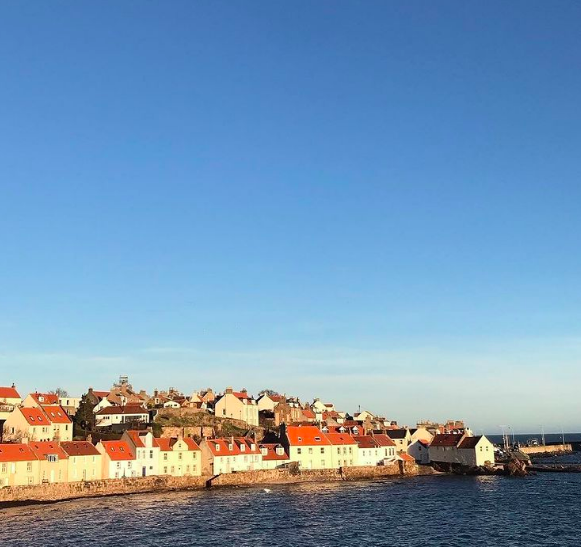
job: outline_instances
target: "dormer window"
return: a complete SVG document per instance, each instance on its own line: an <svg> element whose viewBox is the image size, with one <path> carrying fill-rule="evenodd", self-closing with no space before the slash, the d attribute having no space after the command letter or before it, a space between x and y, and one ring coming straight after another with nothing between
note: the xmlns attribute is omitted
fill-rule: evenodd
<svg viewBox="0 0 581 547"><path fill-rule="evenodd" d="M317 436L313 439L316 441L321 441L321 437Z"/></svg>
<svg viewBox="0 0 581 547"><path fill-rule="evenodd" d="M302 439L299 435L298 440L300 442L302 442Z"/></svg>
<svg viewBox="0 0 581 547"><path fill-rule="evenodd" d="M242 444L241 444L240 448L243 453L246 449L246 445Z"/></svg>
<svg viewBox="0 0 581 547"><path fill-rule="evenodd" d="M233 446L234 445L230 444L229 443L228 448L231 452L233 450Z"/></svg>
<svg viewBox="0 0 581 547"><path fill-rule="evenodd" d="M30 420L33 422L34 421L34 417L32 416L30 416Z"/></svg>
<svg viewBox="0 0 581 547"><path fill-rule="evenodd" d="M266 447L262 447L261 450L262 455L264 456L268 455L268 449Z"/></svg>
<svg viewBox="0 0 581 547"><path fill-rule="evenodd" d="M220 446L219 444L215 444L215 448L217 452L218 451L220 450Z"/></svg>
<svg viewBox="0 0 581 547"><path fill-rule="evenodd" d="M284 448L280 446L276 448L276 454L279 455L283 455L284 453Z"/></svg>

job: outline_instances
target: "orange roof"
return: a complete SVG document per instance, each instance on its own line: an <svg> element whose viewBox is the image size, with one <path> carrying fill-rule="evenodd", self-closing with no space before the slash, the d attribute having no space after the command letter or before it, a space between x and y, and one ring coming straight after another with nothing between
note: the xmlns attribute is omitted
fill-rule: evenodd
<svg viewBox="0 0 581 547"><path fill-rule="evenodd" d="M20 396L14 387L0 387L0 398L7 399L20 399Z"/></svg>
<svg viewBox="0 0 581 547"><path fill-rule="evenodd" d="M384 447L395 447L396 445L392 439L387 435L383 434L374 434L373 437L375 441L379 446Z"/></svg>
<svg viewBox="0 0 581 547"><path fill-rule="evenodd" d="M103 447L107 455L112 461L133 460L134 458L131 453L129 445L124 441L100 441L100 443Z"/></svg>
<svg viewBox="0 0 581 547"><path fill-rule="evenodd" d="M262 457L263 461L274 461L289 460L288 454L283 450L283 454L277 454L276 449L283 446L279 443L261 443L259 446L262 452L265 448L266 454L263 453Z"/></svg>
<svg viewBox="0 0 581 547"><path fill-rule="evenodd" d="M171 451L174 445L178 439L174 437L172 438L156 438L155 441L156 445L160 448L161 451ZM187 446L190 451L196 450L200 450L200 449L196 442L192 438L186 437L188 438L183 438L183 440Z"/></svg>
<svg viewBox="0 0 581 547"><path fill-rule="evenodd" d="M217 439L206 439L207 445L214 456L233 456L247 454L259 454L261 453L259 449L256 445L253 451L251 447L252 442L243 438L234 438L232 443L232 438L219 438Z"/></svg>
<svg viewBox="0 0 581 547"><path fill-rule="evenodd" d="M0 444L0 461L3 462L30 461L35 461L37 458L30 448L28 444L17 443L19 444Z"/></svg>
<svg viewBox="0 0 581 547"><path fill-rule="evenodd" d="M358 445L354 438L350 435L346 433L327 433L326 436L332 445Z"/></svg>
<svg viewBox="0 0 581 547"><path fill-rule="evenodd" d="M72 423L70 419L64 410L61 406L42 406L45 413L49 418L51 422L59 424L68 424Z"/></svg>
<svg viewBox="0 0 581 547"><path fill-rule="evenodd" d="M57 442L49 441L43 442L30 442L29 446L38 459L46 459L46 455L57 455L63 459L67 459L68 457L67 453L61 448Z"/></svg>
<svg viewBox="0 0 581 547"><path fill-rule="evenodd" d="M331 443L323 433L315 426L288 426L286 432L291 446L304 446L327 445L331 445Z"/></svg>
<svg viewBox="0 0 581 547"><path fill-rule="evenodd" d="M308 419L315 419L316 417L315 413L312 410L308 409L304 409L302 412L304 416Z"/></svg>
<svg viewBox="0 0 581 547"><path fill-rule="evenodd" d="M127 430L126 432L133 442L134 445L139 448L146 448L142 438L147 435L148 431L144 430ZM153 446L156 446L156 439L154 439Z"/></svg>
<svg viewBox="0 0 581 547"><path fill-rule="evenodd" d="M61 448L70 456L92 456L101 455L93 444L87 441L66 441L60 443Z"/></svg>
<svg viewBox="0 0 581 547"><path fill-rule="evenodd" d="M354 438L360 448L365 449L376 448L380 445L375 441L373 436L369 435L361 435L359 436L355 436Z"/></svg>
<svg viewBox="0 0 581 547"><path fill-rule="evenodd" d="M20 411L30 426L31 425L37 425L46 426L51 424L48 418L43 411L38 408L19 408L18 410Z"/></svg>
<svg viewBox="0 0 581 547"><path fill-rule="evenodd" d="M183 439L184 441L188 446L189 450L200 450L200 449L199 445L195 442L193 438L189 437L187 437Z"/></svg>
<svg viewBox="0 0 581 547"><path fill-rule="evenodd" d="M410 455L406 453L402 453L398 455L403 461L414 462L415 462L415 459Z"/></svg>
<svg viewBox="0 0 581 547"><path fill-rule="evenodd" d="M40 405L59 405L59 400L58 395L54 394L42 393L35 392L30 394L33 399Z"/></svg>

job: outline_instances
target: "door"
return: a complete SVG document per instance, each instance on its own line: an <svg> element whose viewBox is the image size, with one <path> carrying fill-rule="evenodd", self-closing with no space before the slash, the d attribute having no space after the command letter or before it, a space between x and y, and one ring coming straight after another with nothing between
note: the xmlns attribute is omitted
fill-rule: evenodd
<svg viewBox="0 0 581 547"><path fill-rule="evenodd" d="M142 477L145 477L146 476L146 472L147 468L145 466L143 467L142 468Z"/></svg>
<svg viewBox="0 0 581 547"><path fill-rule="evenodd" d="M51 470L50 475L50 483L53 483L54 482L55 472L54 470Z"/></svg>

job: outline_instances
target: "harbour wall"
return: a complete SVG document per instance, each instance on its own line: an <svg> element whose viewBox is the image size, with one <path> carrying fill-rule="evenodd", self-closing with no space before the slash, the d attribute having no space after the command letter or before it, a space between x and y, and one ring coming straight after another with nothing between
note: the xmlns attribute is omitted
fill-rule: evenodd
<svg viewBox="0 0 581 547"><path fill-rule="evenodd" d="M568 453L572 452L572 444L558 444L556 445L548 445L534 446L520 447L519 450L523 453L530 456L538 456L559 454Z"/></svg>
<svg viewBox="0 0 581 547"><path fill-rule="evenodd" d="M201 489L211 486L243 486L266 485L359 480L371 480L397 476L412 476L435 473L431 467L419 467L413 462L398 462L389 466L366 467L351 467L327 470L302 470L282 469L240 472L215 476L187 477L155 476L66 483L56 483L31 486L3 487L0 491L0 508L19 505L56 502L77 499L145 493L155 493Z"/></svg>

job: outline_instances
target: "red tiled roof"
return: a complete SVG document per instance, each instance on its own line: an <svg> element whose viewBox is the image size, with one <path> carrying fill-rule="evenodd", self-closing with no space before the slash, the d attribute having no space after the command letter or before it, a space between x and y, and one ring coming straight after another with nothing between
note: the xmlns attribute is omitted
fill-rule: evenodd
<svg viewBox="0 0 581 547"><path fill-rule="evenodd" d="M189 450L200 450L200 449L199 445L195 442L193 438L189 437L185 437L183 440L188 446Z"/></svg>
<svg viewBox="0 0 581 547"><path fill-rule="evenodd" d="M315 413L312 410L308 409L304 409L302 412L304 416L308 419L315 419L316 417Z"/></svg>
<svg viewBox="0 0 581 547"><path fill-rule="evenodd" d="M68 456L93 456L100 455L99 451L96 448L93 444L87 441L65 441L60 443L61 447Z"/></svg>
<svg viewBox="0 0 581 547"><path fill-rule="evenodd" d="M306 446L327 445L331 445L331 443L324 434L316 426L312 426L287 426L287 435L290 445L295 446Z"/></svg>
<svg viewBox="0 0 581 547"><path fill-rule="evenodd" d="M67 453L59 446L59 443L51 441L47 441L43 442L30 442L29 446L38 459L46 459L46 455L57 455L63 459L67 459L68 457Z"/></svg>
<svg viewBox="0 0 581 547"><path fill-rule="evenodd" d="M20 399L20 396L14 387L0 387L0 398L7 399Z"/></svg>
<svg viewBox="0 0 581 547"><path fill-rule="evenodd" d="M232 394L238 398L241 399L251 400L252 398L253 397L249 396L247 392L233 392Z"/></svg>
<svg viewBox="0 0 581 547"><path fill-rule="evenodd" d="M32 461L34 461L38 459L34 453L30 448L28 444L0 444L0 462Z"/></svg>
<svg viewBox="0 0 581 547"><path fill-rule="evenodd" d="M402 453L398 455L403 461L414 462L415 462L415 459L410 455L406 453Z"/></svg>
<svg viewBox="0 0 581 547"><path fill-rule="evenodd" d="M251 449L252 442L244 439L245 438L237 438L231 439L218 438L220 439L207 439L207 445L214 456L232 456L244 454L261 454L259 449L256 445L254 450ZM240 448L244 446L244 451Z"/></svg>
<svg viewBox="0 0 581 547"><path fill-rule="evenodd" d="M51 424L51 423L43 411L38 408L19 408L18 410L20 411L26 420L29 425L36 425L47 426Z"/></svg>
<svg viewBox="0 0 581 547"><path fill-rule="evenodd" d="M377 434L373 435L374 439L380 447L395 447L396 445L392 439L387 435L383 434Z"/></svg>
<svg viewBox="0 0 581 547"><path fill-rule="evenodd" d="M455 446L459 443L463 436L463 434L437 434L432 441L431 446L434 447L442 446L442 447L446 446L450 447L451 446Z"/></svg>
<svg viewBox="0 0 581 547"><path fill-rule="evenodd" d="M110 391L97 391L93 390L92 393L97 397L102 399L108 397L110 393Z"/></svg>
<svg viewBox="0 0 581 547"><path fill-rule="evenodd" d="M471 449L475 448L478 443L482 438L482 436L478 436L474 437L466 437L459 443L458 448L461 449Z"/></svg>
<svg viewBox="0 0 581 547"><path fill-rule="evenodd" d="M356 445L357 443L351 435L347 433L327 433L326 436L332 445Z"/></svg>
<svg viewBox="0 0 581 547"><path fill-rule="evenodd" d="M134 458L131 453L129 445L124 441L99 441L105 450L105 452L109 458L113 461L133 460Z"/></svg>
<svg viewBox="0 0 581 547"><path fill-rule="evenodd" d="M127 430L126 432L133 442L134 445L139 448L145 448L145 445L141 437L147 435L148 431L131 430Z"/></svg>
<svg viewBox="0 0 581 547"><path fill-rule="evenodd" d="M54 394L42 393L35 392L30 394L37 403L41 405L59 405L59 400L58 395ZM41 400L42 397L42 402Z"/></svg>
<svg viewBox="0 0 581 547"><path fill-rule="evenodd" d="M362 435L360 436L353 436L354 440L358 443L359 448L365 449L372 448L376 448L380 445L375 441L373 436L369 435Z"/></svg>
<svg viewBox="0 0 581 547"><path fill-rule="evenodd" d="M59 424L68 424L72 423L66 412L61 406L43 406L43 410L49 418L51 422Z"/></svg>
<svg viewBox="0 0 581 547"><path fill-rule="evenodd" d="M258 445L262 452L265 448L267 452L266 454L262 453L262 457L263 461L274 461L289 460L288 454L283 450L283 454L277 454L276 449L282 447L282 445L278 443L262 443Z"/></svg>

